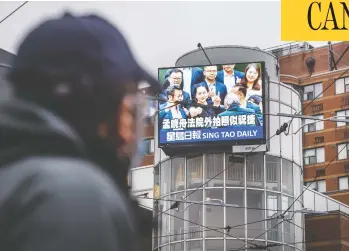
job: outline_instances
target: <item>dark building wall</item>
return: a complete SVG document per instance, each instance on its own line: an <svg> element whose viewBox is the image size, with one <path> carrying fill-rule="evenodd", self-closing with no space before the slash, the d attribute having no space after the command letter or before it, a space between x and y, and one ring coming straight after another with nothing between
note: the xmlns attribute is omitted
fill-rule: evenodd
<svg viewBox="0 0 349 251"><path fill-rule="evenodd" d="M335 212L332 212L328 215L320 215L316 216L306 215L305 220L305 225L306 233L305 231L306 241L306 250L311 251L344 251L349 250L349 216L337 211Z"/></svg>

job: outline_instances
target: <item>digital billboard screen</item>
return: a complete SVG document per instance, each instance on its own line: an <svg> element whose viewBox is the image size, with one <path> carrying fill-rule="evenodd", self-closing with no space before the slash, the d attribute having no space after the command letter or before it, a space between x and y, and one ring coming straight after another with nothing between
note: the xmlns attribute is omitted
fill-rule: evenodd
<svg viewBox="0 0 349 251"><path fill-rule="evenodd" d="M264 75L264 62L254 62L250 63L239 63L220 65L195 66L172 68L160 68L158 73L159 81L163 88L159 95L158 132L159 146L195 145L209 143L243 145L261 143L265 143L265 117L263 113L265 92Z"/></svg>

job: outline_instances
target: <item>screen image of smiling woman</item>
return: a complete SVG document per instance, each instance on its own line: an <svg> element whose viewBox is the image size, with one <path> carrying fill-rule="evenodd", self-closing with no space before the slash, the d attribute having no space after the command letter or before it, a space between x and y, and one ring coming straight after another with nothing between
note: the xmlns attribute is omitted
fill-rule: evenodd
<svg viewBox="0 0 349 251"><path fill-rule="evenodd" d="M246 98L247 99L252 95L259 95L261 96L262 94L260 81L259 81L261 76L260 72L261 72L259 65L254 63L246 66L245 71L245 76L241 83L241 85L247 89L247 93Z"/></svg>
<svg viewBox="0 0 349 251"><path fill-rule="evenodd" d="M203 84L199 83L201 84L197 84L193 87L194 93L194 102L193 106L189 109L190 115L192 117L209 117L214 116L216 115L216 111L211 107L205 107L195 106L195 102L201 105L208 105L207 100L209 97L209 91L207 86ZM220 104L221 100L219 94L213 97L212 96L213 103L214 101L213 106L217 106L217 108Z"/></svg>

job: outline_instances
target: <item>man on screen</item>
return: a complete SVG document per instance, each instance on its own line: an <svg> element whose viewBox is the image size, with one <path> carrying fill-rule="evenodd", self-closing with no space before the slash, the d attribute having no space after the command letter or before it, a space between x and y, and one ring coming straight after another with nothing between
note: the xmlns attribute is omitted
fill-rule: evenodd
<svg viewBox="0 0 349 251"><path fill-rule="evenodd" d="M245 87L241 86L237 86L232 89L232 92L238 95L240 99L240 103L242 108L248 108L254 110L254 111L262 125L263 123L263 117L262 112L259 105L257 105L254 103L253 103L251 99L247 100L246 101L247 90ZM260 102L261 104L261 99Z"/></svg>
<svg viewBox="0 0 349 251"><path fill-rule="evenodd" d="M235 64L230 64L232 65L222 65L223 69L217 73L217 81L225 84L227 88L228 92L230 92L231 88L232 88L236 85L239 84L244 77L244 73L236 70L233 68L235 68Z"/></svg>
<svg viewBox="0 0 349 251"><path fill-rule="evenodd" d="M176 102L179 102L183 100L183 92L180 86L176 84L172 85L167 88L167 92L168 102L160 106L159 120L161 121L166 118L167 119L183 119L187 118L188 110L184 108L183 109L181 104L176 104Z"/></svg>
<svg viewBox="0 0 349 251"><path fill-rule="evenodd" d="M189 102L190 102L190 98L191 100L189 93L183 90L183 84L182 86L183 80L183 72L180 70L176 68L171 70L170 71L167 80L164 81L168 81L168 85L170 86L175 85L175 84L180 86L180 87L183 92L183 100ZM163 90L165 91L158 96L161 98L166 99L167 97L167 90Z"/></svg>
<svg viewBox="0 0 349 251"><path fill-rule="evenodd" d="M185 67L183 68L175 68L182 72L182 80L181 87L182 85L182 90L186 92L190 95L190 98L192 96L191 91L193 86L197 84L202 82L204 79L203 71L201 68L197 67ZM165 74L165 80L169 80L168 79L172 70L168 70Z"/></svg>
<svg viewBox="0 0 349 251"><path fill-rule="evenodd" d="M253 109L241 107L240 100L239 96L233 93L229 93L226 97L224 101L224 108L227 110L217 115L220 116L228 116L247 115L255 115L256 117L256 121L255 125L260 125L260 122Z"/></svg>
<svg viewBox="0 0 349 251"><path fill-rule="evenodd" d="M209 98L207 100L208 104L212 104L213 102L212 98L213 99L216 95L219 96L222 105L227 94L227 89L225 85L223 83L216 81L217 73L217 66L213 65L211 66L206 66L204 67L204 71L203 73L205 77L205 80L201 83L199 84L202 84L208 87L209 92L208 94ZM193 95L194 91L193 89L192 91L192 99L194 99Z"/></svg>

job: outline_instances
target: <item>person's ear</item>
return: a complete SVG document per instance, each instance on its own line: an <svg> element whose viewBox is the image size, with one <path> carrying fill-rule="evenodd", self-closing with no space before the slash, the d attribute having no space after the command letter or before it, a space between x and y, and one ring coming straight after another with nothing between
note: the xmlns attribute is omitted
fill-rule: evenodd
<svg viewBox="0 0 349 251"><path fill-rule="evenodd" d="M131 143L135 140L135 133L133 129L134 127L134 123L136 123L134 115L134 107L133 100L128 96L127 96L123 98L123 99L120 106L120 115L118 123L118 134L121 138L125 145L129 145Z"/></svg>

